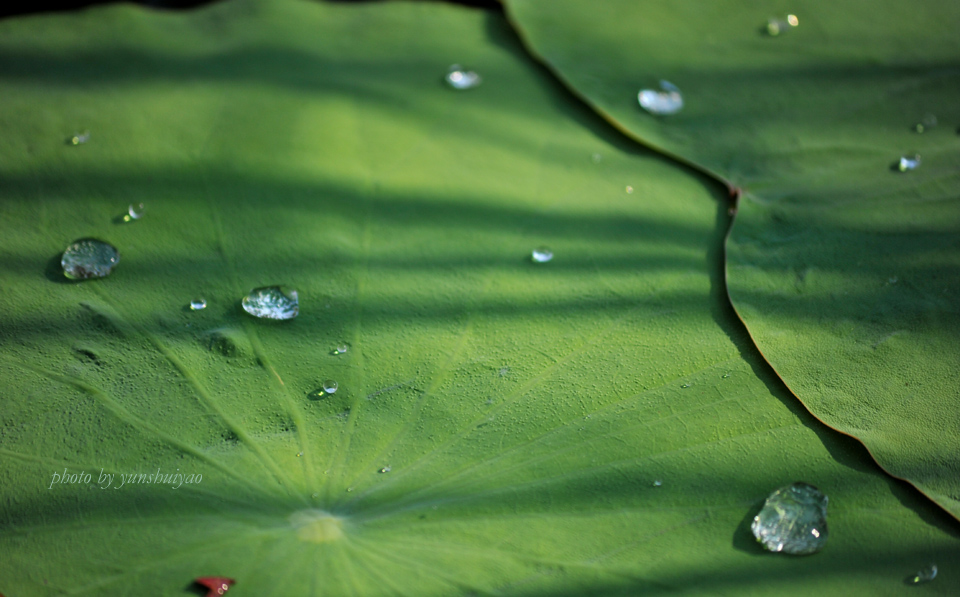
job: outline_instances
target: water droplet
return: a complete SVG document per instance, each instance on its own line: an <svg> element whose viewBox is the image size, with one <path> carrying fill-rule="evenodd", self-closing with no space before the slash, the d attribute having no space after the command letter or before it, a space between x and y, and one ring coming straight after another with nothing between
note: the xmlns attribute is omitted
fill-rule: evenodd
<svg viewBox="0 0 960 597"><path fill-rule="evenodd" d="M133 220L137 220L143 217L145 209L143 203L138 203L136 204L130 204L128 208L128 214L124 219L127 221Z"/></svg>
<svg viewBox="0 0 960 597"><path fill-rule="evenodd" d="M338 388L338 384L335 380L330 379L323 381L323 391L327 394L333 394L337 392Z"/></svg>
<svg viewBox="0 0 960 597"><path fill-rule="evenodd" d="M90 135L89 131L86 131L82 133L77 133L68 139L68 144L76 146L81 145L86 143L89 141Z"/></svg>
<svg viewBox="0 0 960 597"><path fill-rule="evenodd" d="M654 487L658 487L662 486L662 480L657 479L659 480L653 480L653 485Z"/></svg>
<svg viewBox="0 0 960 597"><path fill-rule="evenodd" d="M888 283L891 284L896 284L898 281L898 277L894 276L888 279Z"/></svg>
<svg viewBox="0 0 960 597"><path fill-rule="evenodd" d="M921 584L932 581L937 576L938 568L936 564L931 564L919 570L910 580L911 583L916 584Z"/></svg>
<svg viewBox="0 0 960 597"><path fill-rule="evenodd" d="M346 343L340 343L332 352L332 354L337 355L346 353L349 349L349 345Z"/></svg>
<svg viewBox="0 0 960 597"><path fill-rule="evenodd" d="M256 288L242 299L242 307L248 313L259 318L282 320L287 320L295 317L299 314L298 296L297 291L286 287L278 286Z"/></svg>
<svg viewBox="0 0 960 597"><path fill-rule="evenodd" d="M906 155L901 157L898 163L898 169L902 172L912 171L919 167L921 163L921 158L919 154L914 154L912 155Z"/></svg>
<svg viewBox="0 0 960 597"><path fill-rule="evenodd" d="M392 467L390 466L386 466L379 469L379 473L389 473L392 469Z"/></svg>
<svg viewBox="0 0 960 597"><path fill-rule="evenodd" d="M633 193L634 189L633 187L628 185L627 187L626 185L626 193L631 194Z"/></svg>
<svg viewBox="0 0 960 597"><path fill-rule="evenodd" d="M498 371L498 375L501 377L506 377L509 373L509 367L501 367ZM489 402L492 403L492 400Z"/></svg>
<svg viewBox="0 0 960 597"><path fill-rule="evenodd" d="M646 89L641 90L638 94L638 100L641 107L654 115L667 115L679 112L683 106L683 98L678 88L668 81L660 80L661 91Z"/></svg>
<svg viewBox="0 0 960 597"><path fill-rule="evenodd" d="M190 309L195 311L198 310L204 310L207 306L207 301L203 298L196 298L190 302L189 307Z"/></svg>
<svg viewBox="0 0 960 597"><path fill-rule="evenodd" d="M481 83L482 79L476 72L465 70L458 64L454 64L449 67L448 72L445 77L446 83L452 88L459 90L466 90L476 87Z"/></svg>
<svg viewBox="0 0 960 597"><path fill-rule="evenodd" d="M805 483L799 482L781 488L773 492L766 500L759 514L754 518L751 528L755 537L767 550L799 555L815 553L823 548L827 539L828 531L826 519L828 498L815 487Z"/></svg>
<svg viewBox="0 0 960 597"><path fill-rule="evenodd" d="M551 261L553 258L553 253L549 248L545 247L538 247L532 251L531 258L534 263L545 263Z"/></svg>
<svg viewBox="0 0 960 597"><path fill-rule="evenodd" d="M730 377L730 374L728 373L724 373L722 376L723 379L726 379Z"/></svg>
<svg viewBox="0 0 960 597"><path fill-rule="evenodd" d="M680 387L684 389L692 387L691 386L691 384L686 383L682 383Z"/></svg>
<svg viewBox="0 0 960 597"><path fill-rule="evenodd" d="M299 452L298 452L296 456L298 457L298 458L303 456L303 452L301 451Z"/></svg>
<svg viewBox="0 0 960 597"><path fill-rule="evenodd" d="M112 270L119 262L119 254L116 248L109 244L92 238L77 240L64 251L61 262L64 273L67 278L79 280L104 277L110 274Z"/></svg>
<svg viewBox="0 0 960 597"><path fill-rule="evenodd" d="M799 25L798 17L791 14L784 19L774 18L769 19L767 25L767 33L771 36L777 36Z"/></svg>
<svg viewBox="0 0 960 597"><path fill-rule="evenodd" d="M920 122L916 124L914 128L915 132L923 134L927 130L933 128L937 125L938 121L935 115L931 114L926 114Z"/></svg>

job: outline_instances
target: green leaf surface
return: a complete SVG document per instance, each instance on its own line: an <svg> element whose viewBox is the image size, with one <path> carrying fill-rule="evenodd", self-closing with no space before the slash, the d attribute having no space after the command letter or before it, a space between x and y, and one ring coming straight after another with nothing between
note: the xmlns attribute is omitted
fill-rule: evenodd
<svg viewBox="0 0 960 597"><path fill-rule="evenodd" d="M957 526L909 487L882 474L858 444L827 430L801 409L764 364L725 302L720 249L728 218L722 188L627 141L573 99L525 55L501 17L458 7L396 3L355 6L239 0L180 15L124 6L0 23L1 220L4 233L0 311L2 411L0 429L0 591L5 595L184 595L195 577L219 575L237 579L229 595L594 595L674 593L720 595L899 594L906 578L928 562L960 561ZM768 492L798 479L816 485L830 497L830 540L821 555L788 557L761 552L748 527ZM104 239L120 249L120 263L106 279L70 283L59 269L60 252L84 236ZM239 308L249 289L276 283L298 290L301 314L286 322L255 320ZM483 86L461 93L442 86L441 77L454 61L481 71ZM960 581L958 568L942 564L939 577L916 594L948 594ZM117 476L164 474L196 475L189 484ZM550 263L532 264L529 251L544 244L555 252ZM123 222L128 203L145 203L143 219ZM326 378L339 381L335 394L316 395ZM74 146L63 141L88 129L89 142ZM187 303L202 295L209 307L191 312Z"/></svg>
<svg viewBox="0 0 960 597"><path fill-rule="evenodd" d="M727 243L729 296L761 351L789 387L817 417L830 426L860 439L887 472L909 481L955 516L960 516L960 411L957 407L960 342L960 114L960 39L956 34L960 5L954 2L901 3L889 1L703 3L691 1L661 3L615 0L604 2L509 0L506 5L531 46L576 92L629 135L715 175L744 193ZM675 115L654 116L638 107L637 93L640 88L656 88L663 78L681 89L685 107ZM785 19L788 12L797 15L800 25L773 37L766 31L768 17ZM901 173L897 163L902 155L922 157L919 169ZM920 134L914 128L930 115L938 122Z"/></svg>

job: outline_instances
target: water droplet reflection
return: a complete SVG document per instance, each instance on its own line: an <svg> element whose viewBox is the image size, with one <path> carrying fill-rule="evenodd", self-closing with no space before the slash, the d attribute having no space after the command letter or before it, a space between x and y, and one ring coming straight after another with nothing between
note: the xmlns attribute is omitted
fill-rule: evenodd
<svg viewBox="0 0 960 597"><path fill-rule="evenodd" d="M785 19L775 18L768 19L767 27L766 29L769 36L777 36L799 25L798 17L790 13Z"/></svg>
<svg viewBox="0 0 960 597"><path fill-rule="evenodd" d="M919 154L915 154L911 155L906 155L901 157L898 163L898 167L899 171L904 172L912 171L918 168L921 163L921 158Z"/></svg>
<svg viewBox="0 0 960 597"><path fill-rule="evenodd" d="M75 146L84 144L88 142L90 138L90 133L87 131L75 134L67 140L68 144Z"/></svg>
<svg viewBox="0 0 960 597"><path fill-rule="evenodd" d="M112 270L119 262L119 254L116 248L109 244L95 239L81 239L71 244L64 252L60 263L67 278L78 280L104 277L110 274Z"/></svg>
<svg viewBox="0 0 960 597"><path fill-rule="evenodd" d="M248 313L258 318L280 320L288 320L297 316L299 312L298 297L297 291L286 287L276 286L256 288L242 299L242 307Z"/></svg>
<svg viewBox="0 0 960 597"><path fill-rule="evenodd" d="M445 77L445 81L451 88L459 90L466 90L476 87L481 83L482 79L476 72L463 69L458 63L450 66L448 72Z"/></svg>
<svg viewBox="0 0 960 597"><path fill-rule="evenodd" d="M391 472L392 468L391 466L386 466L381 468L380 468L378 472L383 474Z"/></svg>
<svg viewBox="0 0 960 597"><path fill-rule="evenodd" d="M919 570L910 580L912 584L921 584L932 581L937 576L938 568L936 564L931 564Z"/></svg>
<svg viewBox="0 0 960 597"><path fill-rule="evenodd" d="M545 247L538 247L532 251L531 258L534 263L545 263L551 261L553 258L553 253L549 248Z"/></svg>
<svg viewBox="0 0 960 597"><path fill-rule="evenodd" d="M677 87L671 83L665 80L660 81L661 90L643 89L638 94L638 100L641 107L652 114L657 115L668 115L678 113L682 108L684 103L682 95Z"/></svg>
<svg viewBox="0 0 960 597"><path fill-rule="evenodd" d="M202 310L207 307L207 303L205 299L201 298L197 298L190 302L189 307L190 309L195 311L198 310Z"/></svg>
<svg viewBox="0 0 960 597"><path fill-rule="evenodd" d="M826 517L828 498L815 487L805 483L799 482L781 488L773 492L766 500L763 507L754 519L750 529L761 544L770 551L801 555L815 553L824 547L828 534Z"/></svg>

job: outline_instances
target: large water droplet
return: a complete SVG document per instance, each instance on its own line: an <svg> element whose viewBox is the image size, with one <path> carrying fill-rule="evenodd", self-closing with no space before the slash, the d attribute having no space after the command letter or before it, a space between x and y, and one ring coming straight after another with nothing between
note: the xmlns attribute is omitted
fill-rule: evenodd
<svg viewBox="0 0 960 597"><path fill-rule="evenodd" d="M916 572L916 573L910 580L911 583L916 584L920 584L932 581L937 576L938 568L936 564L931 564Z"/></svg>
<svg viewBox="0 0 960 597"><path fill-rule="evenodd" d="M914 154L912 155L906 155L901 157L898 163L898 169L902 172L912 171L919 167L921 163L921 158L919 154Z"/></svg>
<svg viewBox="0 0 960 597"><path fill-rule="evenodd" d="M538 247L532 251L531 258L534 263L545 263L551 261L553 258L553 253L549 248L545 247Z"/></svg>
<svg viewBox="0 0 960 597"><path fill-rule="evenodd" d="M475 71L464 70L458 63L450 66L445 78L446 83L451 87L458 90L465 90L473 88L477 86L481 83L482 79Z"/></svg>
<svg viewBox="0 0 960 597"><path fill-rule="evenodd" d="M646 89L641 90L638 94L638 100L641 107L651 113L657 115L667 115L679 112L683 106L683 98L678 88L668 81L660 80L661 91Z"/></svg>
<svg viewBox="0 0 960 597"><path fill-rule="evenodd" d="M828 498L815 487L805 483L799 482L781 488L773 492L766 500L759 514L755 517L751 527L753 533L759 542L767 549L774 552L783 552L796 555L813 554L824 547L828 534L826 518Z"/></svg>
<svg viewBox="0 0 960 597"><path fill-rule="evenodd" d="M259 318L282 320L288 320L297 316L299 312L298 297L297 291L283 286L272 286L253 289L242 301L242 307L248 313Z"/></svg>
<svg viewBox="0 0 960 597"><path fill-rule="evenodd" d="M207 307L207 303L205 299L201 298L196 298L190 302L189 307L190 309L195 311L198 310L202 310Z"/></svg>
<svg viewBox="0 0 960 597"><path fill-rule="evenodd" d="M349 349L349 344L345 343L340 343L332 352L332 354L337 355L347 353Z"/></svg>
<svg viewBox="0 0 960 597"><path fill-rule="evenodd" d="M767 33L771 36L777 36L799 25L798 19L795 15L789 14L785 19L775 18L769 19L767 25Z"/></svg>
<svg viewBox="0 0 960 597"><path fill-rule="evenodd" d="M323 391L328 394L334 394L338 389L338 384L335 380L329 379L323 382Z"/></svg>
<svg viewBox="0 0 960 597"><path fill-rule="evenodd" d="M119 254L116 248L109 244L99 240L89 238L77 240L64 251L61 262L64 273L67 278L79 280L104 277L110 274L112 270L119 262Z"/></svg>

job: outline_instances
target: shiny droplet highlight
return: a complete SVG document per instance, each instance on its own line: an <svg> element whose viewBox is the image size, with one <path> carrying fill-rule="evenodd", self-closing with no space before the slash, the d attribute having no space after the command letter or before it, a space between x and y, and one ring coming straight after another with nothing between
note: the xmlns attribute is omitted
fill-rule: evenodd
<svg viewBox="0 0 960 597"><path fill-rule="evenodd" d="M298 295L297 291L283 286L271 286L254 289L242 299L242 307L248 313L256 318L279 320L288 320L297 316L299 312Z"/></svg>
<svg viewBox="0 0 960 597"><path fill-rule="evenodd" d="M898 166L899 171L904 172L912 171L918 168L921 163L921 158L919 154L913 154L911 155L904 155L899 159Z"/></svg>
<svg viewBox="0 0 960 597"><path fill-rule="evenodd" d="M754 518L751 529L758 541L769 551L800 555L816 553L823 548L828 536L828 531L826 518L828 498L815 487L806 483L798 482L776 490L766 500L759 514Z"/></svg>
<svg viewBox="0 0 960 597"><path fill-rule="evenodd" d="M205 309L207 307L207 303L205 299L201 298L196 298L190 302L189 306L190 310L196 311Z"/></svg>
<svg viewBox="0 0 960 597"><path fill-rule="evenodd" d="M775 37L792 29L799 25L799 21L796 15L791 14L786 16L786 18L769 18L766 29L768 35Z"/></svg>
<svg viewBox="0 0 960 597"><path fill-rule="evenodd" d="M679 89L671 83L661 79L660 84L661 90L645 89L641 90L638 94L638 100L641 107L652 114L657 115L668 115L677 113L682 109L684 104L682 95Z"/></svg>
<svg viewBox="0 0 960 597"><path fill-rule="evenodd" d="M89 141L90 137L90 133L87 131L75 134L67 140L68 144L75 146L85 144Z"/></svg>
<svg viewBox="0 0 960 597"><path fill-rule="evenodd" d="M134 220L138 220L142 218L145 212L145 208L143 203L139 203L135 204L130 204L128 208L127 217L125 218L127 221Z"/></svg>
<svg viewBox="0 0 960 597"><path fill-rule="evenodd" d="M475 88L481 83L482 79L475 71L464 70L458 63L450 66L445 77L445 82L452 88L458 90L465 90Z"/></svg>
<svg viewBox="0 0 960 597"><path fill-rule="evenodd" d="M938 575L938 568L936 564L931 564L917 571L909 581L913 584L923 584L931 581Z"/></svg>
<svg viewBox="0 0 960 597"><path fill-rule="evenodd" d="M65 276L70 279L81 280L106 277L119 262L119 254L116 248L105 242L95 239L79 239L66 248L62 256L61 263Z"/></svg>
<svg viewBox="0 0 960 597"><path fill-rule="evenodd" d="M336 393L338 389L338 385L337 381L330 379L324 381L322 387L323 391L327 394L332 394Z"/></svg>
<svg viewBox="0 0 960 597"><path fill-rule="evenodd" d="M532 251L531 258L534 263L547 263L553 259L553 253L549 248L545 247L538 247Z"/></svg>

